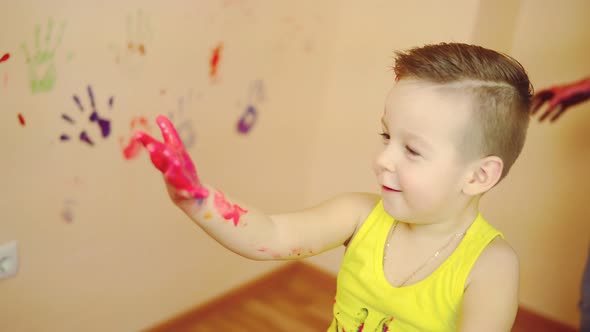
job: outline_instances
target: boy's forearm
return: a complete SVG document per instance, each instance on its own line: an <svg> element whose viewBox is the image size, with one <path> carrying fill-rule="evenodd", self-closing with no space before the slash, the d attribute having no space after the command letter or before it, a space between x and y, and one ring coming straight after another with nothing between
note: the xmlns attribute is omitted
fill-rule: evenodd
<svg viewBox="0 0 590 332"><path fill-rule="evenodd" d="M288 259L288 254L278 247L276 225L269 216L250 206L244 204L226 196L225 194L213 187L203 184L209 191L209 196L205 199L194 199L180 201L176 203L193 221L218 242L228 249L244 257L257 260Z"/></svg>

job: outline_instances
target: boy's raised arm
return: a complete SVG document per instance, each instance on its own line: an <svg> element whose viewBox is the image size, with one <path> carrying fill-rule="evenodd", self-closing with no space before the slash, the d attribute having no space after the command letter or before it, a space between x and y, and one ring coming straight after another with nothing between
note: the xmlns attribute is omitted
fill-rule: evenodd
<svg viewBox="0 0 590 332"><path fill-rule="evenodd" d="M158 116L156 121L162 132L164 142L159 141L142 132L137 132L124 152L126 156L133 155L142 145L148 150L152 163L163 175L172 201L186 213L201 228L226 248L245 257L258 260L281 260L301 258L317 254L343 244L351 237L360 221L376 202L378 196L367 194L345 194L337 196L314 207L302 211L270 216L250 206L227 196L219 190L200 181L193 163L186 151L172 123L163 116Z"/></svg>

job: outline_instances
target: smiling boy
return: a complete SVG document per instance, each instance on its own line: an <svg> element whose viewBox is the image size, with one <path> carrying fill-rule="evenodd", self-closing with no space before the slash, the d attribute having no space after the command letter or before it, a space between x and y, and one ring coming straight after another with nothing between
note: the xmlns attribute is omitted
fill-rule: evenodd
<svg viewBox="0 0 590 332"><path fill-rule="evenodd" d="M381 117L383 146L373 165L381 193L343 193L316 206L297 212L268 215L248 205L240 203L213 187L202 183L172 124L164 116L157 119L164 137L163 144L142 132L136 134L131 144L141 143L148 149L153 163L164 175L172 201L205 231L225 247L245 257L258 260L287 260L308 257L342 245L347 247L339 273L333 320L327 331L494 331L510 331L517 311L519 274L517 255L500 233L479 214L479 202L482 196L506 176L523 147L529 120L529 110L532 88L525 71L517 61L508 56L478 46L456 43L442 43L415 48L397 54L395 66L396 81L386 99L385 111Z"/></svg>

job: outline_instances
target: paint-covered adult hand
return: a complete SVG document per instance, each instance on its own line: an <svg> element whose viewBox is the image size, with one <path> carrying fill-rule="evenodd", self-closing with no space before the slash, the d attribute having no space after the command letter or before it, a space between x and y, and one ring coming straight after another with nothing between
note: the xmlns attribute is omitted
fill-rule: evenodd
<svg viewBox="0 0 590 332"><path fill-rule="evenodd" d="M141 148L139 144L141 144L148 150L152 162L155 167L162 172L170 191L174 191L171 195L173 199L184 198L194 198L199 199L208 197L209 191L200 183L196 169L181 140L174 126L170 120L164 116L160 115L155 120L161 131L165 142L160 142L149 135L141 131L136 132L132 137L128 145L124 150L124 155L126 159L130 158Z"/></svg>
<svg viewBox="0 0 590 332"><path fill-rule="evenodd" d="M554 113L550 120L552 122L556 120L570 107L578 104L590 99L590 78L588 78L577 82L555 86L537 92L533 98L531 110L531 114L535 114L541 107L544 103L548 102L548 106L544 114L538 120L542 121L550 115Z"/></svg>

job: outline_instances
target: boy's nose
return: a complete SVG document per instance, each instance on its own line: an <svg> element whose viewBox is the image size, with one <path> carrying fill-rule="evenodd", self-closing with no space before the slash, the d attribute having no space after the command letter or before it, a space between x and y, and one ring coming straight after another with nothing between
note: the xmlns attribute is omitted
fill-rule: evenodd
<svg viewBox="0 0 590 332"><path fill-rule="evenodd" d="M376 159L376 166L378 171L382 171L395 172L396 168L396 161L395 154L390 145L382 150L379 154Z"/></svg>

